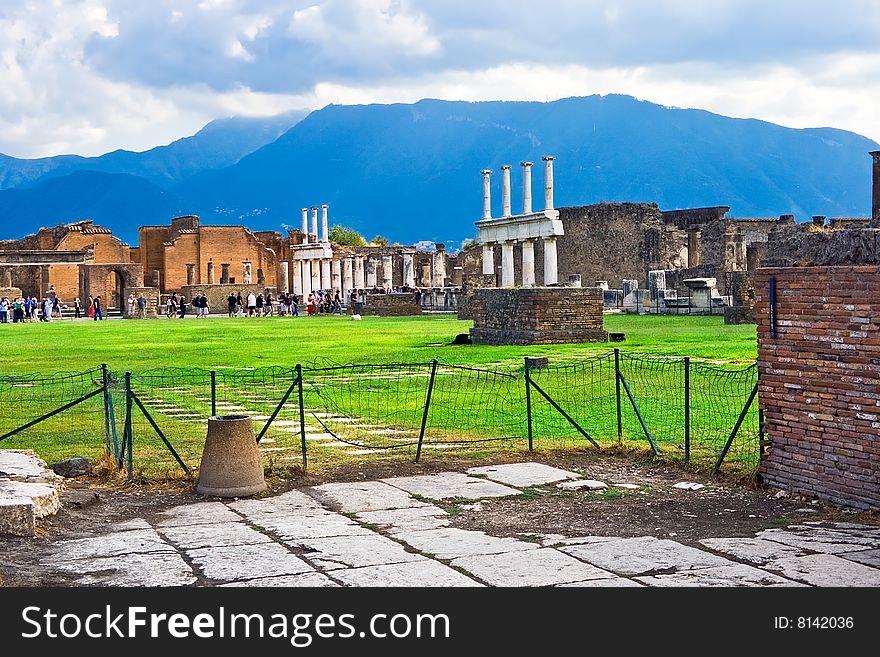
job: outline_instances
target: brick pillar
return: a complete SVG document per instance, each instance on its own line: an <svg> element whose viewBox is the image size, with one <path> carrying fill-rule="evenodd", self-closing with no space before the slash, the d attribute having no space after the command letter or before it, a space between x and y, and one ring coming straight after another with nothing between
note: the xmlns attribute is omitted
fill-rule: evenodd
<svg viewBox="0 0 880 657"><path fill-rule="evenodd" d="M207 262L207 283L212 286L215 282L214 265L213 262ZM158 278L154 278L154 285L158 286Z"/></svg>

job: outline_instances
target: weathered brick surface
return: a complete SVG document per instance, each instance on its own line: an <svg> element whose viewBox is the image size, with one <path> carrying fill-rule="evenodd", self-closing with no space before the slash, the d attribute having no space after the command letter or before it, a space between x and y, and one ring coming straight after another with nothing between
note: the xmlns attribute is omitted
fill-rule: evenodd
<svg viewBox="0 0 880 657"><path fill-rule="evenodd" d="M759 397L765 420L765 433L771 445L762 457L761 470L764 483L858 509L880 509L880 266L836 266L816 267L763 268L756 273L756 291L760 380ZM769 277L775 278L775 337L771 337L769 291Z"/></svg>
<svg viewBox="0 0 880 657"><path fill-rule="evenodd" d="M603 328L603 291L598 288L548 288L503 289L491 288L475 290L470 298L470 309L474 318L474 328L469 332L473 341L490 344L533 344L607 341L609 335Z"/></svg>
<svg viewBox="0 0 880 657"><path fill-rule="evenodd" d="M415 302L415 293L398 293L396 294L370 294L366 295L366 301L364 307L364 314L382 316L398 316L419 315L423 314L422 307Z"/></svg>

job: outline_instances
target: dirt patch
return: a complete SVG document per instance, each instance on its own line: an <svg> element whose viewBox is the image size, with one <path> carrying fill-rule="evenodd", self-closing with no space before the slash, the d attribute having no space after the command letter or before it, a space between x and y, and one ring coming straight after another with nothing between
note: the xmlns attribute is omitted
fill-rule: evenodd
<svg viewBox="0 0 880 657"><path fill-rule="evenodd" d="M320 473L274 472L267 478L271 488L264 496L331 481L358 481L445 471L462 471L475 466L518 461L538 461L608 483L609 489L600 492L562 491L553 484L526 489L519 497L490 499L477 503L448 502L440 504L453 515L452 526L480 530L495 536L537 537L543 534L633 536L649 535L692 544L701 538L751 536L762 530L805 521L843 520L880 525L880 513L852 513L798 496L777 496L777 492L727 476L714 477L689 471L678 464L659 462L642 454L598 452L591 450L570 450L554 452L510 453L483 459L437 459L418 463L394 461L353 464ZM106 533L116 523L140 517L149 520L170 507L203 501L207 498L195 493L193 481L181 480L149 485L82 478L69 480L60 513L40 521L36 538L0 537L4 558L0 566L0 585L45 585L62 583L44 580L46 570L37 566L52 541ZM679 490L672 485L684 481L704 484L701 490Z"/></svg>

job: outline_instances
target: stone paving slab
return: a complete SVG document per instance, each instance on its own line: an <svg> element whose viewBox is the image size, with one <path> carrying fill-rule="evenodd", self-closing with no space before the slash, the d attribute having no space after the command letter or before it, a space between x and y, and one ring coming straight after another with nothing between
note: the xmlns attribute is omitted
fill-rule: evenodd
<svg viewBox="0 0 880 657"><path fill-rule="evenodd" d="M645 586L631 579L620 577L613 577L615 578L590 580L556 585L556 587L597 587L620 588L644 587Z"/></svg>
<svg viewBox="0 0 880 657"><path fill-rule="evenodd" d="M210 579L228 581L287 575L294 575L309 572L314 572L314 568L303 560L291 553L282 545L273 542L268 543L188 550L187 555L193 564L201 568L203 575Z"/></svg>
<svg viewBox="0 0 880 657"><path fill-rule="evenodd" d="M293 513L306 514L312 511L326 511L317 500L299 491L294 490L282 494L260 499L246 499L228 503L228 507L246 516L252 513Z"/></svg>
<svg viewBox="0 0 880 657"><path fill-rule="evenodd" d="M348 586L373 587L481 587L481 584L457 571L436 561L426 559L400 564L390 564L331 571L332 576Z"/></svg>
<svg viewBox="0 0 880 657"><path fill-rule="evenodd" d="M451 562L452 566L463 569L491 586L515 587L528 586L548 586L592 579L605 579L614 577L612 573L583 562L552 548L512 552L498 555L477 555L457 558Z"/></svg>
<svg viewBox="0 0 880 657"><path fill-rule="evenodd" d="M559 483L557 487L564 490L577 490L586 489L590 491L599 491L607 489L608 485L604 482L596 480L572 480Z"/></svg>
<svg viewBox="0 0 880 657"><path fill-rule="evenodd" d="M509 538L501 538L490 536L482 532L448 527L434 530L393 532L392 536L403 541L420 552L433 555L437 558L446 560L464 556L493 554L538 549L537 544Z"/></svg>
<svg viewBox="0 0 880 657"><path fill-rule="evenodd" d="M672 569L684 570L695 568L729 565L733 562L713 554L666 539L659 539L652 537L638 537L636 538L619 538L601 542L562 547L558 549L571 555L617 574L630 576L652 574L656 571Z"/></svg>
<svg viewBox="0 0 880 657"><path fill-rule="evenodd" d="M844 558L853 561L876 568L880 569L880 550L866 550L868 551L850 552L839 555Z"/></svg>
<svg viewBox="0 0 880 657"><path fill-rule="evenodd" d="M175 552L136 553L114 557L100 557L85 561L59 561L54 564L56 570L76 576L77 584L128 587L154 586L159 587L186 586L196 582L196 576L180 555Z"/></svg>
<svg viewBox="0 0 880 657"><path fill-rule="evenodd" d="M804 586L799 583L767 572L751 566L739 564L733 564L706 568L700 568L680 571L673 573L650 576L636 577L636 580L653 587L793 587Z"/></svg>
<svg viewBox="0 0 880 657"><path fill-rule="evenodd" d="M405 551L401 545L383 536L373 533L366 535L284 541L289 545L307 550L303 556L311 563L325 570L418 561L425 560L423 556Z"/></svg>
<svg viewBox="0 0 880 657"><path fill-rule="evenodd" d="M203 502L174 507L163 512L158 515L157 527L189 526L199 524L214 524L241 521L241 517L221 502Z"/></svg>
<svg viewBox="0 0 880 657"><path fill-rule="evenodd" d="M416 507L365 512L356 514L358 521L378 525L382 530L399 531L403 530L412 531L435 529L447 526L449 522L449 514L444 510L432 505L423 505Z"/></svg>
<svg viewBox="0 0 880 657"><path fill-rule="evenodd" d="M255 516L254 523L274 533L283 540L288 541L349 536L360 536L373 535L373 532L338 514L327 513L323 515L314 515L297 517L268 514L262 517Z"/></svg>
<svg viewBox="0 0 880 657"><path fill-rule="evenodd" d="M806 522L801 525L794 525L788 528L811 530L817 528L841 532L855 536L869 538L880 539L880 527L871 525L842 522Z"/></svg>
<svg viewBox="0 0 880 657"><path fill-rule="evenodd" d="M199 548L241 545L260 543L269 543L272 539L268 536L240 522L225 522L216 524L203 524L187 526L176 526L160 527L161 531L169 541L183 549L188 550Z"/></svg>
<svg viewBox="0 0 880 657"><path fill-rule="evenodd" d="M145 554L161 552L174 552L173 547L166 542L153 528L146 529L125 531L98 536L60 541L53 544L56 552L51 559L61 561L76 561L100 558L106 558L125 557L132 554Z"/></svg>
<svg viewBox="0 0 880 657"><path fill-rule="evenodd" d="M260 578L240 581L219 585L222 587L338 587L339 585L323 574L314 571L305 574Z"/></svg>
<svg viewBox="0 0 880 657"><path fill-rule="evenodd" d="M876 548L880 548L880 537L872 538L857 536L847 532L815 527L801 526L802 530L795 527L784 529L769 529L758 533L756 537L792 546L828 554L838 554L853 551L859 551Z"/></svg>
<svg viewBox="0 0 880 657"><path fill-rule="evenodd" d="M28 450L0 449L0 477L15 479L25 481L30 478L41 479L47 476L55 476L43 460L35 452Z"/></svg>
<svg viewBox="0 0 880 657"><path fill-rule="evenodd" d="M798 548L762 539L742 538L713 538L700 540L700 543L713 551L722 553L739 561L744 561L754 565L761 566L780 558L801 556L806 553Z"/></svg>
<svg viewBox="0 0 880 657"><path fill-rule="evenodd" d="M471 468L466 471L468 475L482 476L493 481L520 488L551 483L571 479L577 479L581 476L575 473L535 462L526 462L498 465L484 466Z"/></svg>
<svg viewBox="0 0 880 657"><path fill-rule="evenodd" d="M422 507L428 505L413 498L409 493L381 481L368 481L368 482L334 483L317 486L310 491L319 499L345 513L353 513L413 507Z"/></svg>
<svg viewBox="0 0 880 657"><path fill-rule="evenodd" d="M61 508L60 491L62 485L43 482L31 481L22 481L7 479L0 479L0 499L30 500L34 517L38 519L54 514Z"/></svg>
<svg viewBox="0 0 880 657"><path fill-rule="evenodd" d="M546 539L542 540L542 545L546 547L555 546L600 543L610 540L616 539L618 537L600 536L590 536L568 537L553 535L549 535Z"/></svg>
<svg viewBox="0 0 880 657"><path fill-rule="evenodd" d="M768 564L767 568L772 570L779 571L783 576L817 586L858 587L880 587L880 570L830 554L814 554L805 556L780 559Z"/></svg>
<svg viewBox="0 0 880 657"><path fill-rule="evenodd" d="M118 531L141 530L153 530L152 526L145 520L141 518L135 518L114 524L112 528L114 532Z"/></svg>
<svg viewBox="0 0 880 657"><path fill-rule="evenodd" d="M502 497L518 495L520 491L498 483L468 476L462 473L448 472L429 475L422 475L407 477L398 477L385 479L381 481L413 494L429 499L439 500L456 498L469 499L478 499L490 497Z"/></svg>

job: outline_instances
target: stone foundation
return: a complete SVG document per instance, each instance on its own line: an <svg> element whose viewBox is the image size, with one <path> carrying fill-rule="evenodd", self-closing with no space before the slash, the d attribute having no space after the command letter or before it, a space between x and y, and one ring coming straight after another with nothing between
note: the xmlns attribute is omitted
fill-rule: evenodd
<svg viewBox="0 0 880 657"><path fill-rule="evenodd" d="M124 299L126 299L126 303L122 309L124 317L131 319L128 315L127 300L129 294L133 294L136 299L138 295L143 294L147 301L145 312L146 318L156 318L159 301L159 292L157 288L151 287L137 287L133 288L127 288L124 292Z"/></svg>
<svg viewBox="0 0 880 657"><path fill-rule="evenodd" d="M474 290L469 303L474 319L474 327L470 332L473 342L489 344L513 344L520 345L608 341L608 334L603 328L603 291L599 288L565 288L548 287L544 288L501 289L491 288Z"/></svg>
<svg viewBox="0 0 880 657"><path fill-rule="evenodd" d="M415 302L415 293L397 293L393 294L370 294L366 295L366 301L364 305L363 314L367 315L384 316L402 316L419 315L423 314L423 309Z"/></svg>

